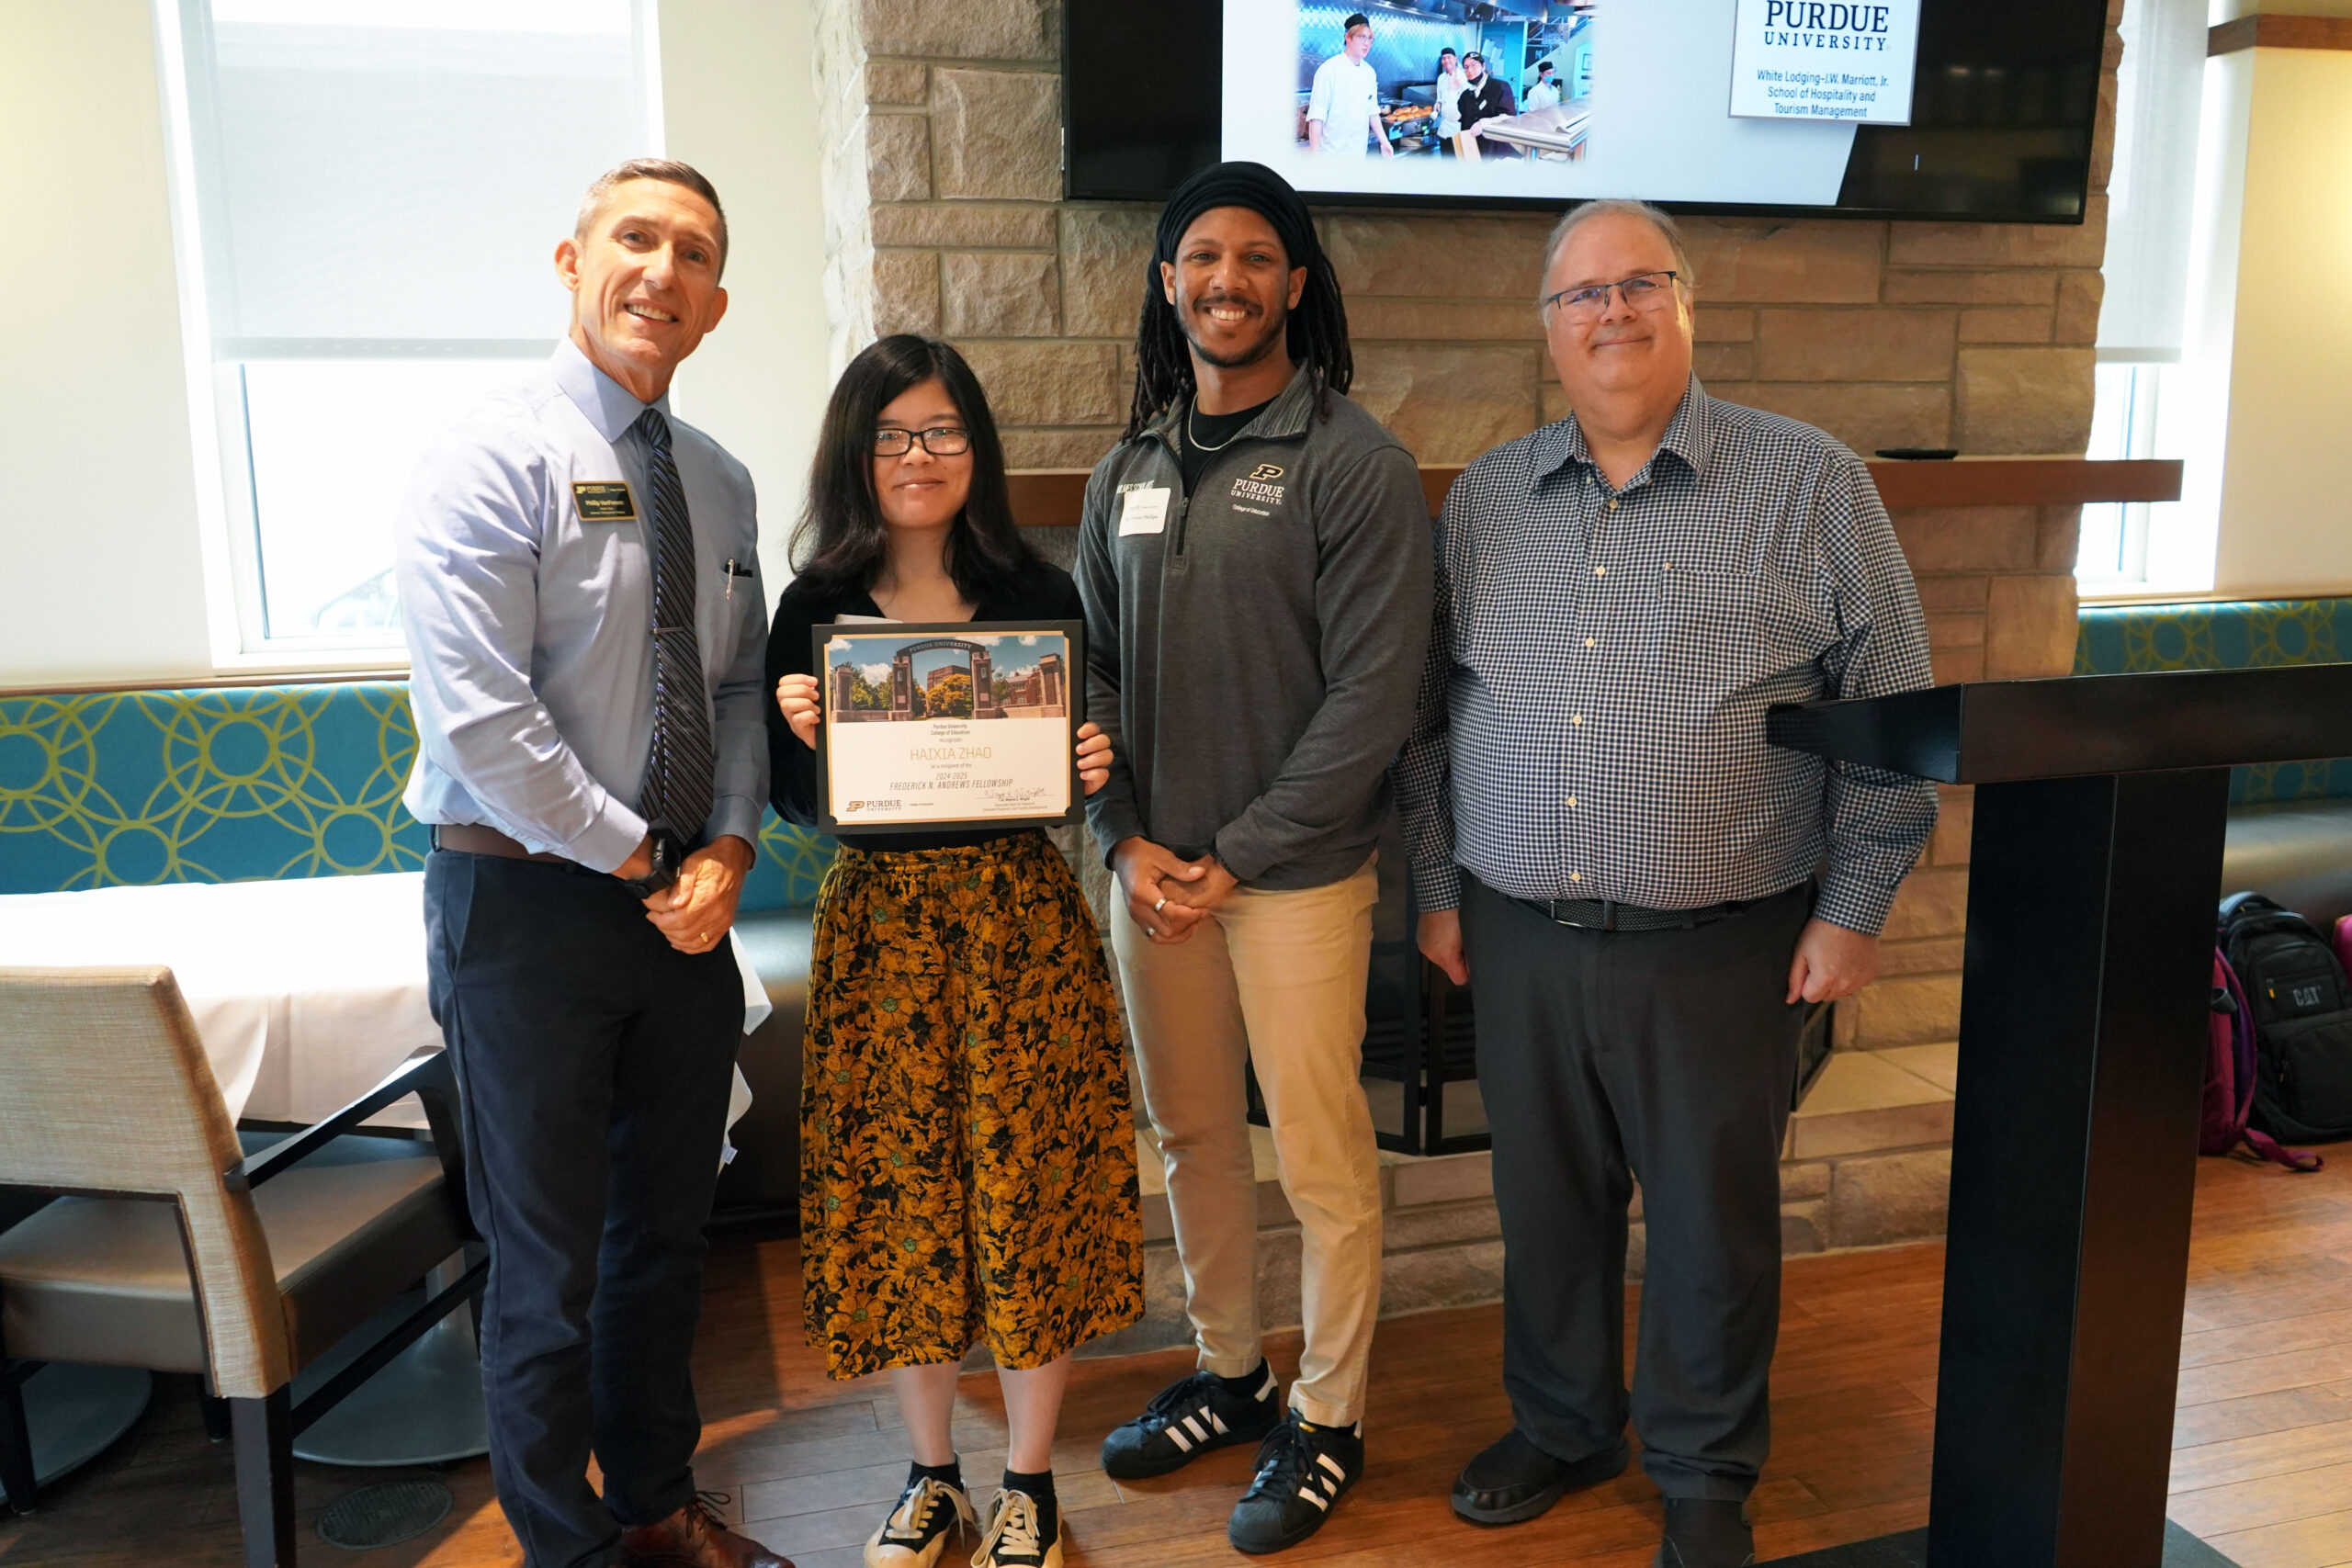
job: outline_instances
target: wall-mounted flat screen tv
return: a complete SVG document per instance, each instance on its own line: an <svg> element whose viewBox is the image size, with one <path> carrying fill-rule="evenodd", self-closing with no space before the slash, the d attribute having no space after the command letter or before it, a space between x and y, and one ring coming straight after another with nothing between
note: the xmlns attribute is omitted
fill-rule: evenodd
<svg viewBox="0 0 2352 1568"><path fill-rule="evenodd" d="M1069 0L1065 6L1065 194L1080 200L1162 198L1189 172L1222 159L1257 159L1324 204L1553 208L1584 197L1636 197L1685 211L2080 222L2084 214L2105 31L2105 0Z"/></svg>

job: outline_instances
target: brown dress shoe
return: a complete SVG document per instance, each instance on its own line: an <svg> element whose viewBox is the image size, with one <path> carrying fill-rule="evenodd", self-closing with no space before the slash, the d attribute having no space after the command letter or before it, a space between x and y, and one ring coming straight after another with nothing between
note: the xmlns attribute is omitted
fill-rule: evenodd
<svg viewBox="0 0 2352 1568"><path fill-rule="evenodd" d="M724 1494L703 1493L661 1521L625 1531L616 1568L794 1568L788 1560L727 1529L713 1506L724 1506L729 1500Z"/></svg>

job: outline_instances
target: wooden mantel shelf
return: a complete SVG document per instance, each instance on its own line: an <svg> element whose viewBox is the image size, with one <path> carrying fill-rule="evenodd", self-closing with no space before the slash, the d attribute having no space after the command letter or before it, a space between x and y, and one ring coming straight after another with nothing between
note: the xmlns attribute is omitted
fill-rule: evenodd
<svg viewBox="0 0 2352 1568"><path fill-rule="evenodd" d="M1883 501L1890 508L1929 506L2074 505L2105 502L2175 501L2181 494L2183 466L2179 459L2098 460L2063 457L1984 457L1939 461L1870 460L1868 466Z"/></svg>
<svg viewBox="0 0 2352 1568"><path fill-rule="evenodd" d="M2052 505L2177 500L2182 487L2182 463L2176 459L2100 460L2064 457L1985 457L1939 461L1872 460L1867 463L1883 499L1890 508ZM1014 513L1023 525L1074 525L1080 522L1087 469L1035 469L1014 471L1009 475ZM1461 467L1423 467L1423 488L1433 513L1462 471Z"/></svg>

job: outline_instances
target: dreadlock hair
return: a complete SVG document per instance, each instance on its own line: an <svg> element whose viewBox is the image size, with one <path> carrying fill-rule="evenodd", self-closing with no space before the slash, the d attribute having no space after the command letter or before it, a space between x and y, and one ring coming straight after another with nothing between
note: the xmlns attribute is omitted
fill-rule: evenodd
<svg viewBox="0 0 2352 1568"><path fill-rule="evenodd" d="M1169 301L1155 262L1147 281L1135 348L1136 370L1129 419L1122 439L1132 439L1182 398L1198 389L1190 345L1175 307ZM1308 276L1297 306L1287 313L1285 345L1292 363L1307 367L1316 387L1318 412L1328 411L1328 392L1346 392L1352 381L1352 358L1342 297L1329 258L1317 245L1306 261Z"/></svg>
<svg viewBox="0 0 2352 1568"><path fill-rule="evenodd" d="M1011 508L1001 441L981 386L962 355L949 344L912 334L894 334L878 339L852 360L832 389L817 446L806 505L790 536L787 552L796 573L833 592L869 589L888 561L888 530L876 490L874 444L879 415L899 395L928 379L941 380L970 437L971 479L967 498L947 537L947 571L965 600L975 604L1020 580L1042 559L1018 525Z"/></svg>

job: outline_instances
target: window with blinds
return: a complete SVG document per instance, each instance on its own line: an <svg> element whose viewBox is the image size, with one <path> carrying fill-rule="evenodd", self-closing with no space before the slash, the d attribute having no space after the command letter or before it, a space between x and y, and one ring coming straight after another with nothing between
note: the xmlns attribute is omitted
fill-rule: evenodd
<svg viewBox="0 0 2352 1568"><path fill-rule="evenodd" d="M209 412L220 455L221 506L243 651L294 658L400 646L390 573L390 521L425 441L479 394L549 353L567 324L569 304L551 261L588 182L619 161L661 151L650 0L159 0L179 150L184 295L203 317L190 342L209 361Z"/></svg>
<svg viewBox="0 0 2352 1568"><path fill-rule="evenodd" d="M2196 249L2195 220L2207 52L2207 0L2127 0L2119 28L2121 42L2101 312L2098 335L2095 413L2088 456L2100 459L2181 457L2196 462L2201 434L2192 384L2198 367L2182 363L2190 314L2188 255ZM2133 594L2155 586L2182 587L2178 561L2197 530L2188 502L2093 504L2083 509L2076 577L2085 595Z"/></svg>

